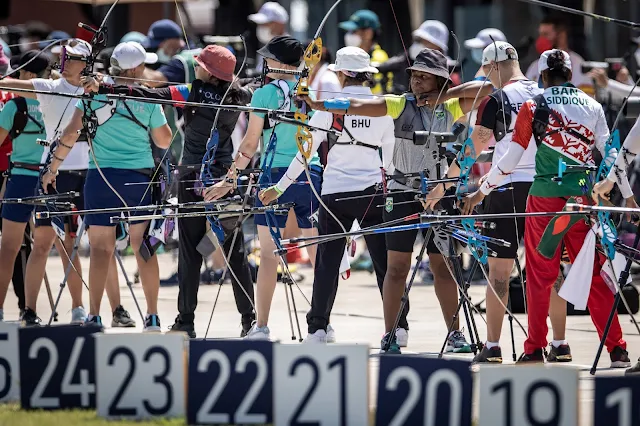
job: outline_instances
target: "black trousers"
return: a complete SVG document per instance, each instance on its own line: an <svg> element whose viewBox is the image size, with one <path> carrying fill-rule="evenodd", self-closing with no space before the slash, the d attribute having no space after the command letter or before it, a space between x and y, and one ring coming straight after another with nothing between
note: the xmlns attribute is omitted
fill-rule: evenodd
<svg viewBox="0 0 640 426"><path fill-rule="evenodd" d="M201 217L183 218L178 219L179 243L178 278L179 282L178 308L181 321L187 323L193 323L200 281L200 269L202 265L203 258L196 248L207 232L207 221L206 216ZM238 311L242 316L242 324L249 324L256 318L252 305L254 301L254 287L244 245L244 235L240 228L228 263L240 281L236 281L232 275L232 286ZM179 203L187 202L202 201L202 197L198 196L193 190L187 190L188 187L194 187L193 182L180 182L178 193ZM225 231L225 239L223 247L226 258L233 239L234 227L238 217L233 217L221 221ZM197 175L192 174L183 176L182 180L192 180ZM246 291L251 300L245 294L242 289ZM188 211L198 211L192 209Z"/></svg>
<svg viewBox="0 0 640 426"><path fill-rule="evenodd" d="M318 245L314 275L313 292L310 311L307 315L308 332L313 333L320 329L325 330L329 323L331 311L337 294L340 264L344 253L346 239L339 239ZM334 200L362 194L375 194L375 187L370 187L363 191L339 193L322 196L322 200L341 222L345 229L349 230L354 220L358 220L362 228L378 225L382 222L382 208L376 206L384 204L384 198L381 194L373 199L369 198L339 201ZM387 268L387 252L384 234L373 234L364 236L373 264L378 286L381 293ZM321 206L319 212L318 232L322 235L342 232L342 229L333 217ZM399 327L408 328L406 317L408 309L404 310Z"/></svg>
<svg viewBox="0 0 640 426"><path fill-rule="evenodd" d="M20 310L24 310L25 306L25 287L24 278L26 271L23 267L23 262L25 268L29 256L31 252L31 243L26 234L25 236L20 251L17 256L15 261L12 281L14 292L18 300L18 305ZM2 172L0 172L0 189L5 179L6 179ZM29 232L29 226L28 224L25 232ZM0 219L0 232L2 227L2 222ZM0 212L1 210L1 204L0 206Z"/></svg>

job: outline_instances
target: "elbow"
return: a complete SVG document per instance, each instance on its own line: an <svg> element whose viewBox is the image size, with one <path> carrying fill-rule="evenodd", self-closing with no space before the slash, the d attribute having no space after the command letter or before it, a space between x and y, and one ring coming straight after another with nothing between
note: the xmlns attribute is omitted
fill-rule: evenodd
<svg viewBox="0 0 640 426"><path fill-rule="evenodd" d="M161 128L156 130L156 134L154 138L154 142L156 146L162 149L167 149L170 147L172 139L172 132L169 126L165 124L165 126Z"/></svg>

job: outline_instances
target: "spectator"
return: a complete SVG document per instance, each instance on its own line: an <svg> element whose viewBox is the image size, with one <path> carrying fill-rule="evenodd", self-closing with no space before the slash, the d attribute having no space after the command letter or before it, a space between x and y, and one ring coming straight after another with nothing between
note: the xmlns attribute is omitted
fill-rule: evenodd
<svg viewBox="0 0 640 426"><path fill-rule="evenodd" d="M180 27L174 22L168 19L164 19L155 22L151 25L148 31L148 41L144 46L148 51L157 53L159 63L164 64L169 63L173 56L177 54L184 49L185 45L183 32Z"/></svg>
<svg viewBox="0 0 640 426"><path fill-rule="evenodd" d="M25 24L24 28L24 32L19 42L20 46L19 47L21 52L25 52L39 48L39 43L47 38L51 32L51 28L43 22L37 21L30 21Z"/></svg>
<svg viewBox="0 0 640 426"><path fill-rule="evenodd" d="M583 74L581 70L581 66L584 60L580 55L570 49L569 44L569 35L567 23L562 18L553 16L548 16L541 21L539 25L539 36L536 42L536 51L540 54L548 50L557 49L568 52L571 60L572 68L572 76L571 83L586 93L593 96L595 92L593 87L593 83L588 75ZM536 59L529 67L526 73L527 78L534 81L539 81L540 75L538 71L538 62Z"/></svg>
<svg viewBox="0 0 640 426"><path fill-rule="evenodd" d="M139 43L144 46L149 44L149 40L148 37L141 33L136 31L130 31L121 38L120 43L123 43L131 41Z"/></svg>
<svg viewBox="0 0 640 426"><path fill-rule="evenodd" d="M476 74L476 78L480 77L484 77L484 73L482 70L483 50L491 43L500 41L507 42L506 38L503 32L495 28L487 28L480 31L475 38L469 39L464 42L465 47L470 50L472 61L479 66L478 72Z"/></svg>
<svg viewBox="0 0 640 426"><path fill-rule="evenodd" d="M358 10L348 20L340 23L339 27L347 32L344 37L345 45L359 47L367 52L371 58L371 66L376 67L380 64L386 62L389 58L387 52L383 50L377 42L381 34L381 25L378 17L372 10ZM374 75L375 87L372 88L373 94L381 94L385 92L391 92L393 81L393 73L388 73L385 75L379 73Z"/></svg>
<svg viewBox="0 0 640 426"><path fill-rule="evenodd" d="M286 30L286 26L289 20L289 16L285 8L276 2L265 2L257 13L249 15L248 19L257 25L256 36L261 44L265 45L274 37L287 34ZM263 58L257 53L256 62L256 70L260 72L263 68Z"/></svg>
<svg viewBox="0 0 640 426"><path fill-rule="evenodd" d="M67 33L63 31L56 30L49 34L47 38L39 43L39 49L42 50L46 49L49 45L48 51L52 54L54 62L60 61L60 55L62 48L62 41L70 40L72 37ZM51 44L55 42L60 42L56 44Z"/></svg>

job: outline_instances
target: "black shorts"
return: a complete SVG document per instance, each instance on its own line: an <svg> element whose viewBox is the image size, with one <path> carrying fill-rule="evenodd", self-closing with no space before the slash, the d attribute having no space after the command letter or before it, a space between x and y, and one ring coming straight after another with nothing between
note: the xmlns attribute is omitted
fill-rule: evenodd
<svg viewBox="0 0 640 426"><path fill-rule="evenodd" d="M511 218L507 219L490 219L489 222L495 222L496 226L495 229L484 229L482 234L490 237L504 240L511 243L511 247L506 247L495 244L487 243L488 247L497 253L497 258L510 259L516 259L519 244L519 240L524 238L525 220L524 216L516 219ZM514 205L516 213L524 213L526 209L527 198L532 182L516 182L509 185L515 189L498 192L498 191L491 192L485 199L483 203L483 213L488 214L514 213Z"/></svg>
<svg viewBox="0 0 640 426"><path fill-rule="evenodd" d="M383 218L384 222L400 219L414 214L423 212L424 210L420 202L415 200L415 193L411 192L406 193L390 191L385 198L385 207L383 207ZM415 241L419 230L408 230L410 231L390 232L385 234L386 240L387 250L408 253L412 253L414 248ZM432 254L441 254L434 241L433 233L428 243L427 249L427 253ZM413 220L390 225L390 226L416 224L420 220ZM422 232L424 237L426 235L427 227Z"/></svg>
<svg viewBox="0 0 640 426"><path fill-rule="evenodd" d="M60 170L60 174L56 179L56 188L58 193L62 193L74 191L80 193L79 197L74 198L69 201L75 204L77 210L84 209L84 187L86 176L86 171L68 171ZM72 236L74 236L77 230L78 220L78 215L70 215L65 217L64 223L69 225L69 231ZM35 219L36 226L51 226L51 219ZM47 211L46 207L42 206L38 206L35 211Z"/></svg>

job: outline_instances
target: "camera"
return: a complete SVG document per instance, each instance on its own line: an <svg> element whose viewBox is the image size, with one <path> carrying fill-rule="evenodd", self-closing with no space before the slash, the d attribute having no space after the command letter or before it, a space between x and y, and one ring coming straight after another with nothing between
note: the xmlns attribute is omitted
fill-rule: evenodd
<svg viewBox="0 0 640 426"><path fill-rule="evenodd" d="M627 119L633 120L637 119L640 115L640 97L627 97L624 110L624 114Z"/></svg>
<svg viewBox="0 0 640 426"><path fill-rule="evenodd" d="M449 143L454 142L458 139L459 135L466 129L466 126L460 123L455 123L452 128L450 132L441 132L421 131L417 131L413 133L413 145L425 145L430 139L437 144L445 144Z"/></svg>
<svg viewBox="0 0 640 426"><path fill-rule="evenodd" d="M626 66L626 61L622 58L605 58L605 62L592 62L586 61L581 64L581 70L583 74L588 73L594 69L601 69L606 71L609 79L615 80L619 71Z"/></svg>

